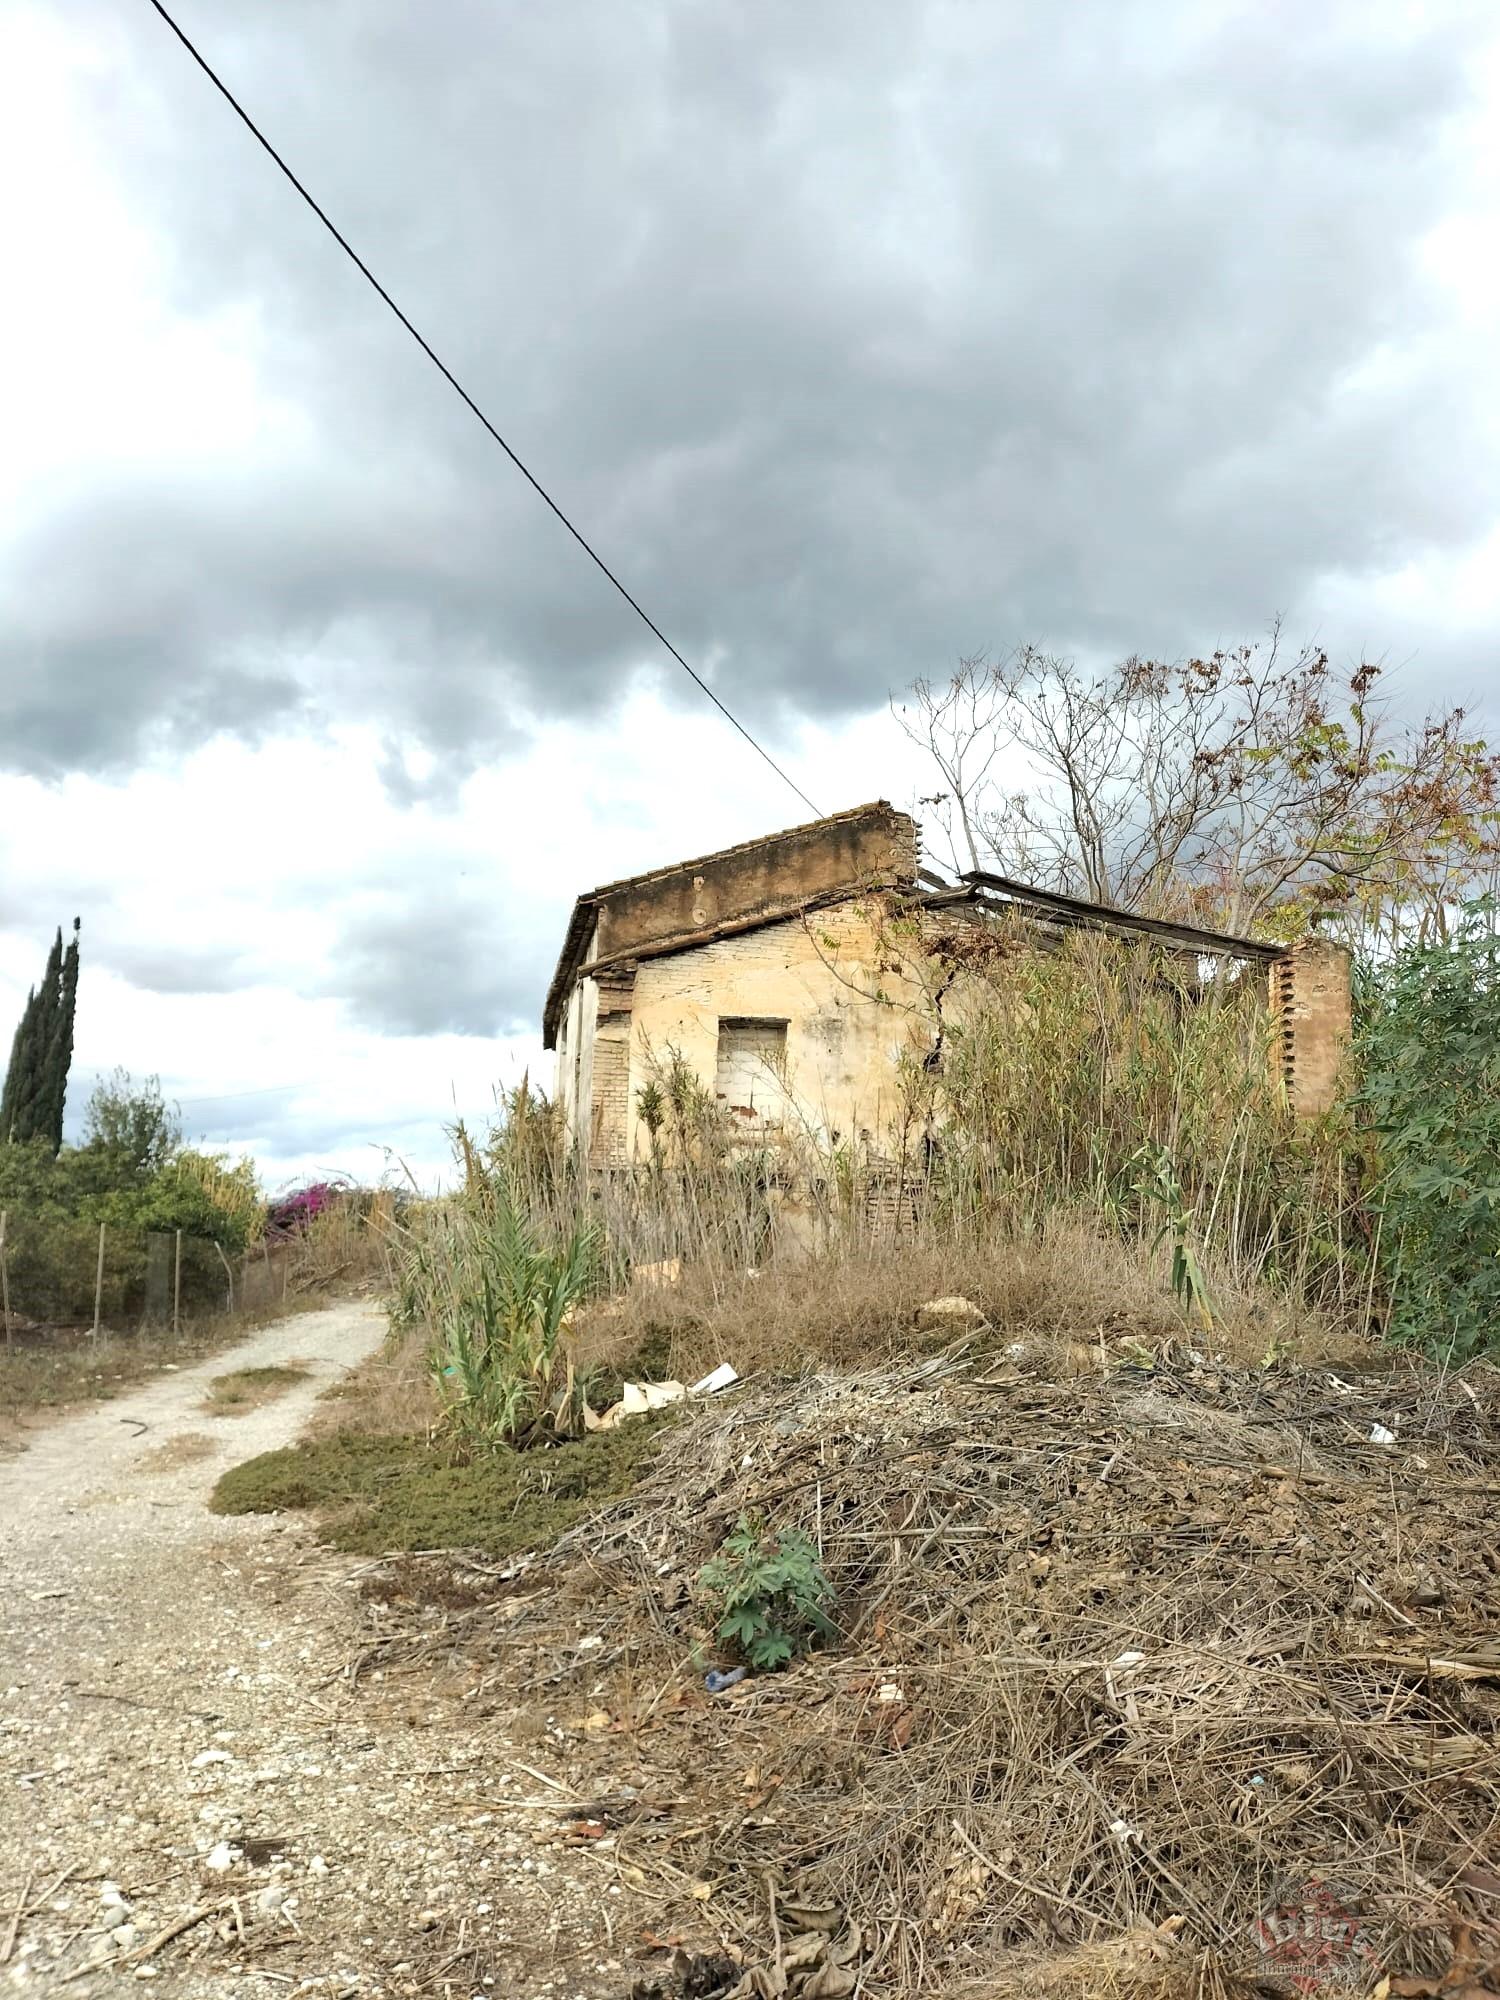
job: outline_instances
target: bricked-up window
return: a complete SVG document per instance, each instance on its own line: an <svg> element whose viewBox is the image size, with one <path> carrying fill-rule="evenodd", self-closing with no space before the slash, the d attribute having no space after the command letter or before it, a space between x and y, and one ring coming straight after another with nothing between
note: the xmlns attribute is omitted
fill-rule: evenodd
<svg viewBox="0 0 1500 2000"><path fill-rule="evenodd" d="M786 1110L785 1070L786 1066L787 1021L774 1019L720 1018L718 1032L715 1090L718 1101L724 1104L737 1128L756 1131L780 1123Z"/></svg>

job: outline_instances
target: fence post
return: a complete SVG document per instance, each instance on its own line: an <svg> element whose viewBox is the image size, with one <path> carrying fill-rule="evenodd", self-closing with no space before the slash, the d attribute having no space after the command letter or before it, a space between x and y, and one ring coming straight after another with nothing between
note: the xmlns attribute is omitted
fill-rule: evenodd
<svg viewBox="0 0 1500 2000"><path fill-rule="evenodd" d="M182 1245L182 1231L179 1227L175 1233L174 1275L173 1288L173 1328L174 1340L180 1336L180 1292Z"/></svg>
<svg viewBox="0 0 1500 2000"><path fill-rule="evenodd" d="M224 1266L228 1280L228 1311L232 1315L234 1311L234 1288L233 1269L220 1243L214 1238L216 1250Z"/></svg>
<svg viewBox="0 0 1500 2000"><path fill-rule="evenodd" d="M7 1353L13 1348L8 1281L7 1237L8 1211L0 1211L0 1310L3 1310Z"/></svg>
<svg viewBox="0 0 1500 2000"><path fill-rule="evenodd" d="M102 1292L105 1252L106 1226L102 1221L100 1225L96 1277L96 1291L92 1335L96 1338L101 1330Z"/></svg>

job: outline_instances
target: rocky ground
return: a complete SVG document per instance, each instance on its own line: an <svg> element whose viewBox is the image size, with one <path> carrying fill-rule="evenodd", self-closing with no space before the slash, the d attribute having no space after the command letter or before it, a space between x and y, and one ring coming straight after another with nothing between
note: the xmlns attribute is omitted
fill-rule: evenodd
<svg viewBox="0 0 1500 2000"><path fill-rule="evenodd" d="M543 1705L525 1718L491 1709L471 1677L350 1675L361 1646L360 1565L319 1550L296 1525L277 1518L216 1518L205 1503L226 1466L295 1438L320 1394L380 1345L384 1314L361 1301L284 1321L202 1364L162 1373L148 1388L45 1429L0 1471L0 1825L0 1980L23 1992L97 1996L145 1985L186 1999L257 1994L619 1996L631 1981L612 1945L618 1896L605 1856L552 1845L564 1785L547 1766L554 1726ZM204 1403L215 1376L282 1363L307 1369L283 1396L240 1415L216 1416Z"/></svg>

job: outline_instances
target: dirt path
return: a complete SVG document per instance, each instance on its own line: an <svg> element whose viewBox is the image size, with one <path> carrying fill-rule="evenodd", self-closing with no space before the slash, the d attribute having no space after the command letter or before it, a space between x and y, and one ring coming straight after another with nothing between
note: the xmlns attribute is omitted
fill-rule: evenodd
<svg viewBox="0 0 1500 2000"><path fill-rule="evenodd" d="M537 1854L526 1812L506 1812L505 1742L488 1729L484 1749L454 1731L455 1697L424 1689L350 1688L345 1669L359 1642L356 1566L317 1549L297 1525L275 1518L222 1519L206 1511L213 1484L225 1467L294 1439L320 1393L381 1344L384 1313L362 1301L282 1321L235 1348L56 1425L0 1474L0 1989L88 1996L141 1987L181 1996L525 1993L594 1996L623 1990L616 1962L547 1968L559 1943L561 1880ZM243 1416L214 1416L203 1407L212 1379L233 1369L302 1363L308 1379Z"/></svg>

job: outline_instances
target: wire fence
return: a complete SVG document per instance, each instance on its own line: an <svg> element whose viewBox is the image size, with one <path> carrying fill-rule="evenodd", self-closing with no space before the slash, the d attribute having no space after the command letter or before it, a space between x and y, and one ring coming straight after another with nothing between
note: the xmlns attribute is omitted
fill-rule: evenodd
<svg viewBox="0 0 1500 2000"><path fill-rule="evenodd" d="M211 1315L272 1305L285 1298L292 1275L292 1245L260 1243L243 1255L228 1252L216 1241L178 1231L146 1231L49 1212L10 1209L0 1213L0 1311L8 1347L19 1333L49 1328L121 1333L152 1325L180 1329L184 1323Z"/></svg>

